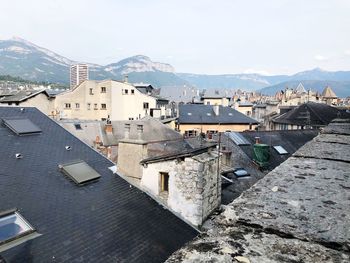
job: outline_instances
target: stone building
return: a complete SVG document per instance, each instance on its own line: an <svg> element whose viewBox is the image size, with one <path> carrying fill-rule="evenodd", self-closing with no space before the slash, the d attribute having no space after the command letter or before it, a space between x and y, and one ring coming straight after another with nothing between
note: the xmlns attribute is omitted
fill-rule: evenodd
<svg viewBox="0 0 350 263"><path fill-rule="evenodd" d="M129 83L125 82L110 80L97 81L93 80L87 80L70 90L56 96L55 103L55 109L60 115L61 119L101 120L137 120L147 116L161 117L167 115L166 108L168 101L144 90L143 88L138 88Z"/></svg>
<svg viewBox="0 0 350 263"><path fill-rule="evenodd" d="M138 187L187 222L196 227L201 226L204 221L221 203L221 177L218 168L218 153L212 149L216 145L194 140L191 143L176 136L171 140L147 140L143 134L143 125L137 125L138 134L137 138L130 138L130 130L135 128L132 123L125 124L125 138L119 141L118 150L118 158L117 173L132 184Z"/></svg>
<svg viewBox="0 0 350 263"><path fill-rule="evenodd" d="M254 130L258 123L255 119L251 118L236 110L230 107L226 107L218 105L207 105L189 104L184 105L179 105L179 117L177 127L178 130L187 137L193 137L199 135L200 133L211 134L215 134L219 132L231 131L235 131Z"/></svg>

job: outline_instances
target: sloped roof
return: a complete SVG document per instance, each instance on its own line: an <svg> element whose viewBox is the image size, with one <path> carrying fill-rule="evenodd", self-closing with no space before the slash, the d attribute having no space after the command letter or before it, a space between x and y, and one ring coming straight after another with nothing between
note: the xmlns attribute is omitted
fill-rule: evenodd
<svg viewBox="0 0 350 263"><path fill-rule="evenodd" d="M281 130L277 131L273 131L241 132L240 134L244 136L252 145L245 145L240 147L247 155L253 161L253 148L255 141L255 137L260 137L260 143L266 144L270 146L270 158L268 168L268 170L272 170L290 157L296 151L307 142L311 140L318 135L319 131L317 130ZM283 155L278 154L276 150L272 147L278 145L283 147L288 153Z"/></svg>
<svg viewBox="0 0 350 263"><path fill-rule="evenodd" d="M179 120L178 120L180 124L258 124L258 121L245 115L234 109L229 107L219 106L219 114L216 116L213 110L213 106L209 105L191 104L179 105Z"/></svg>
<svg viewBox="0 0 350 263"><path fill-rule="evenodd" d="M299 83L295 90L296 92L297 93L302 94L303 93L307 93L307 92L303 85L301 84L303 83Z"/></svg>
<svg viewBox="0 0 350 263"><path fill-rule="evenodd" d="M100 122L101 127L103 144L106 145L115 145L119 143L119 141L125 138L125 124L130 124L130 130L129 139L134 140L140 139L137 130L137 125L143 125L143 131L141 136L141 140L147 143L170 140L182 139L183 137L180 133L172 129L167 125L162 123L160 120L150 117L146 117L141 120L127 121L112 121L113 133L109 134L104 131L105 124L104 122Z"/></svg>
<svg viewBox="0 0 350 263"><path fill-rule="evenodd" d="M326 98L337 98L337 96L333 90L332 90L330 86L329 86L325 87L325 88L322 93L322 96Z"/></svg>
<svg viewBox="0 0 350 263"><path fill-rule="evenodd" d="M4 97L1 100L0 98L0 103L4 102L8 103L9 102L21 102L26 100L39 94L43 93L47 96L49 97L48 93L43 89L41 90L22 90L10 96Z"/></svg>
<svg viewBox="0 0 350 263"><path fill-rule="evenodd" d="M169 255L195 236L197 232L138 189L130 186L126 181L111 172L108 167L115 165L79 140L35 108L28 108L22 113L18 107L0 107L0 118L16 117L20 114L31 120L43 130L41 135L21 137L15 136L6 126L0 125L0 140L2 147L0 154L0 190L1 196L0 211L6 210L17 207L21 213L38 232L41 236L23 244L0 253L6 262L153 262L164 262ZM85 186L78 186L64 176L58 169L58 164L64 163L78 159L83 160L101 175L98 181ZM22 152L23 159L15 159L15 153ZM65 149L66 145L72 146L70 152Z"/></svg>
<svg viewBox="0 0 350 263"><path fill-rule="evenodd" d="M334 119L338 117L345 118L350 115L350 114L340 110L336 108L322 103L309 102L301 105L273 119L273 122L278 123L287 124L300 125L323 126L327 125Z"/></svg>

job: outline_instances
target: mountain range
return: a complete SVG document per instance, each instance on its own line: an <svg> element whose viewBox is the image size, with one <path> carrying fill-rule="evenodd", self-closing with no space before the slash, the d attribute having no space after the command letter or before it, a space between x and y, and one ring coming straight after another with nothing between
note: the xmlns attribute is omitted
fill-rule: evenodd
<svg viewBox="0 0 350 263"><path fill-rule="evenodd" d="M277 91L285 88L286 86L293 87L302 82L306 89L310 89L317 90L321 92L326 85L330 85L338 96L344 97L350 95L350 71L341 71L331 72L316 68L312 70L300 72L290 76L286 75L267 76L258 74L235 74L213 75L182 73L177 73L171 65L159 62L153 62L149 57L141 55L130 57L115 63L109 64L104 66L96 64L88 63L90 78L98 80L110 78L120 80L127 74L129 81L133 83L138 82L149 83L158 88L169 89L176 87L193 86L199 89L230 89L257 90L269 95L273 95ZM69 84L69 66L80 62L71 60L60 55L45 48L40 47L26 40L17 37L6 40L0 40L0 75L11 75L34 81L42 81L66 84Z"/></svg>

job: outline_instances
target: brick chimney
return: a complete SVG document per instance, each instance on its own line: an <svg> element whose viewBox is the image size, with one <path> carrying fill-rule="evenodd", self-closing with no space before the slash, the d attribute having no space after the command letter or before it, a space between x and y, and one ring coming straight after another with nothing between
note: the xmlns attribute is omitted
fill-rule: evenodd
<svg viewBox="0 0 350 263"><path fill-rule="evenodd" d="M113 132L113 127L111 123L106 123L105 126L105 132L109 134L112 134Z"/></svg>
<svg viewBox="0 0 350 263"><path fill-rule="evenodd" d="M255 137L255 144L260 144L260 137Z"/></svg>

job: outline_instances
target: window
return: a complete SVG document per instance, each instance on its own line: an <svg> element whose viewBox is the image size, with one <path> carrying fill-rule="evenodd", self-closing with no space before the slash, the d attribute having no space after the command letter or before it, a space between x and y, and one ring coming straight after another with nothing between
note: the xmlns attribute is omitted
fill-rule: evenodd
<svg viewBox="0 0 350 263"><path fill-rule="evenodd" d="M193 137L197 136L197 131L195 130L189 130L185 131L185 137L189 138L187 137Z"/></svg>
<svg viewBox="0 0 350 263"><path fill-rule="evenodd" d="M246 177L251 175L243 168L238 168L234 170L234 175L235 173L236 177L240 178L238 177Z"/></svg>
<svg viewBox="0 0 350 263"><path fill-rule="evenodd" d="M122 92L123 95L127 95L128 93L128 89L123 89Z"/></svg>
<svg viewBox="0 0 350 263"><path fill-rule="evenodd" d="M77 123L74 124L76 130L82 130L81 124Z"/></svg>
<svg viewBox="0 0 350 263"><path fill-rule="evenodd" d="M91 95L95 95L93 93L93 88L90 88L89 90L89 94Z"/></svg>
<svg viewBox="0 0 350 263"><path fill-rule="evenodd" d="M1 245L11 242L16 242L16 245L28 240L28 235L33 234L36 232L35 230L24 218L15 208L11 210L0 213L0 252L1 250ZM34 235L36 236L32 235L32 238L39 235L38 234Z"/></svg>
<svg viewBox="0 0 350 263"><path fill-rule="evenodd" d="M75 103L76 109L79 109L80 108L80 104L79 103Z"/></svg>
<svg viewBox="0 0 350 263"><path fill-rule="evenodd" d="M83 161L79 161L75 162L64 164L59 165L60 170L67 176L74 181L77 185L81 185L90 182L94 181L101 177L101 175L99 174L85 162Z"/></svg>
<svg viewBox="0 0 350 263"><path fill-rule="evenodd" d="M102 110L106 110L106 104L102 103L104 104L101 104L101 108Z"/></svg>
<svg viewBox="0 0 350 263"><path fill-rule="evenodd" d="M101 93L106 93L106 87L101 87Z"/></svg>
<svg viewBox="0 0 350 263"><path fill-rule="evenodd" d="M90 110L91 108L91 103L87 103L87 110Z"/></svg>
<svg viewBox="0 0 350 263"><path fill-rule="evenodd" d="M279 146L273 146L274 149L281 155L288 154L288 153L282 146L278 145Z"/></svg>
<svg viewBox="0 0 350 263"><path fill-rule="evenodd" d="M25 135L30 135L39 134L43 131L42 130L28 119L3 119L4 124L11 130L20 136Z"/></svg>
<svg viewBox="0 0 350 263"><path fill-rule="evenodd" d="M98 110L98 104L96 102L94 105L94 110Z"/></svg>
<svg viewBox="0 0 350 263"><path fill-rule="evenodd" d="M148 102L144 102L143 105L143 109L148 109L149 107L149 103Z"/></svg>
<svg viewBox="0 0 350 263"><path fill-rule="evenodd" d="M132 89L131 92L132 95L136 94L135 93L134 89Z"/></svg>
<svg viewBox="0 0 350 263"><path fill-rule="evenodd" d="M71 109L71 104L69 103L65 103L65 109Z"/></svg>
<svg viewBox="0 0 350 263"><path fill-rule="evenodd" d="M160 174L161 192L168 192L169 190L169 174L164 172L160 172Z"/></svg>

